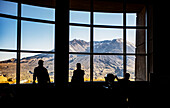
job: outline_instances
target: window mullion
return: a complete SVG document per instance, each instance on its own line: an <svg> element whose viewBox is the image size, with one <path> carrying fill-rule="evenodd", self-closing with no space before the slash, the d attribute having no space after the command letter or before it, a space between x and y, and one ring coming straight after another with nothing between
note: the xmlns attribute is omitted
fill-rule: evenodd
<svg viewBox="0 0 170 108"><path fill-rule="evenodd" d="M17 25L17 67L16 70L17 68L16 75L16 84L20 84L20 55L21 41L21 1L19 0L18 3L18 12Z"/></svg>
<svg viewBox="0 0 170 108"><path fill-rule="evenodd" d="M124 26L123 31L123 55L124 53L123 60L123 66L124 68L123 75L125 75L127 66L126 65L126 0L124 0L123 7L123 28Z"/></svg>
<svg viewBox="0 0 170 108"><path fill-rule="evenodd" d="M91 8L90 21L90 81L93 82L93 43L94 39L93 38L93 33L94 31L93 24L94 15L93 12L94 14L93 10L94 12L93 7L93 0L91 0Z"/></svg>

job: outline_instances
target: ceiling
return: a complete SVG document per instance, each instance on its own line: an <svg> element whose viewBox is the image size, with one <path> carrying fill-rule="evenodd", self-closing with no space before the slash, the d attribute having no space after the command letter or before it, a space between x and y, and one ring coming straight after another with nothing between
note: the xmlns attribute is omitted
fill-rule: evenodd
<svg viewBox="0 0 170 108"><path fill-rule="evenodd" d="M57 0L20 0L20 1L22 2L21 3L33 5L44 7L53 8L57 5L57 7L62 7L62 4L63 3L65 2L65 3L69 1L69 6L70 4L69 8L73 10L79 10L90 11L91 9L91 0L66 0L63 2L62 0L62 3L60 1L57 1L57 4L56 1ZM123 1L125 0L93 0L93 10L95 11L112 12L122 12L123 10ZM140 0L140 3L139 0L126 0L126 12L138 12L142 10L146 5L146 1L149 1L147 0ZM19 0L10 0L6 0L9 1L18 2Z"/></svg>

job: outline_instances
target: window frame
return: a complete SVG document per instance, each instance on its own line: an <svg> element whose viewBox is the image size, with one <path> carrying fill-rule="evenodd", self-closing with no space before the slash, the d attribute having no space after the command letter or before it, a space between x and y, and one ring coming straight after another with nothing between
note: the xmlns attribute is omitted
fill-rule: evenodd
<svg viewBox="0 0 170 108"><path fill-rule="evenodd" d="M22 17L21 14L22 9L21 8L22 6L21 5L25 3L21 3L21 1L20 0L16 2L13 2L17 4L17 15L15 16L2 13L0 13L0 17L11 19L13 19L17 20L17 43L16 41L17 45L17 49L16 50L6 49L0 49L1 52L13 52L17 53L16 59L17 57L16 68L16 84L20 84L20 73L21 69L20 71L21 67L20 69L21 66L20 61L21 53L35 53L50 54L54 54L54 84L55 82L55 57L56 51L54 50L54 52L48 51L39 51L25 50L21 50L21 21L27 21L40 23L47 24L54 24L54 27L56 27L56 23L54 19L54 21L46 20L32 18L26 17ZM56 35L53 37L55 38L54 41L54 48L55 50L55 43ZM44 7L47 8L49 7ZM55 35L55 30L54 33ZM12 2L11 0L10 2Z"/></svg>
<svg viewBox="0 0 170 108"><path fill-rule="evenodd" d="M67 54L81 54L90 55L90 64L93 64L93 55L123 55L124 57L123 61L126 65L126 56L133 55L135 56L138 55L146 56L147 58L147 80L149 80L149 74L150 74L148 70L151 70L150 67L152 68L149 63L151 63L150 59L151 54L149 52L149 48L148 48L150 44L149 41L149 35L150 35L152 31L148 31L152 29L151 28L149 24L150 24L148 20L150 19L148 9L149 4L146 4L146 9L147 19L146 24L147 22L147 26L126 26L126 13L130 13L128 12L126 12L126 2L123 3L123 26L117 26L99 25L93 25L93 13L96 12L103 12L101 11L94 11L93 8L93 0L91 0L92 5L90 6L91 10L90 19L90 24L83 24L73 23L69 23L69 13L70 7L68 10L66 9L68 12L66 16L68 17L68 19L64 20L68 27L70 26L77 26L90 27L90 37L91 42L90 43L92 47L93 45L93 29L94 27L103 28L122 28L123 30L124 35L123 35L125 38L122 39L124 39L124 43L126 43L126 34L126 29L146 29L147 31L147 53L145 54L140 54L126 53L126 44L124 44L124 47L125 53L93 53L93 47L91 48L91 52L89 53L85 53L69 52L69 48L67 45L66 49L68 51ZM40 19L36 19L32 18L21 17L21 2L20 0L16 2L18 4L17 9L17 14L16 16L0 13L0 17L8 18L17 20L17 50L4 49L0 49L1 52L15 52L17 53L17 57L16 80L16 84L20 84L20 57L21 52L34 53L43 53L54 54L54 55L55 58L56 53L56 50L55 52L43 51L35 51L21 50L21 20L28 21L44 23L53 24L57 25L57 22L53 21L44 20ZM90 82L93 82L93 65L90 65ZM56 61L55 61L54 62L54 83L56 83L55 76L56 78L56 70L55 66ZM67 75L69 74L67 73L63 73L65 78L64 81L66 80L68 81L69 79ZM126 71L126 66L125 64L124 67L124 71ZM68 61L67 63L63 66L68 66ZM76 11L86 11L84 10L80 10L80 9ZM55 50L56 44L56 43L55 43L54 48ZM67 71L69 68L70 67L67 67ZM72 9L72 10L76 10L77 9ZM55 31L56 33L56 28L55 27ZM55 40L56 38L56 34L55 35ZM66 58L70 59L68 57L68 56ZM68 8L69 6L65 7ZM67 27L65 28L66 30L67 28ZM69 32L65 33L68 34L68 33ZM69 37L70 36L66 37L69 38ZM127 0L122 0L125 1ZM66 41L69 42L68 40ZM69 45L68 43L66 44ZM67 61L69 60L64 60ZM66 56L65 54L64 56ZM56 59L54 58L54 60ZM68 1L69 3L69 0Z"/></svg>
<svg viewBox="0 0 170 108"><path fill-rule="evenodd" d="M149 58L148 53L149 47L148 49L149 41L148 43L149 35L149 29L148 27L149 23L147 19L150 19L148 18L149 16L147 10L148 4L145 4L146 12L146 21L144 26L139 25L133 26L127 26L126 17L127 15L125 14L130 13L129 11L128 13L126 10L127 3L126 0L123 0L123 11L119 12L122 13L123 13L123 26L119 26L105 25L95 25L94 22L94 12L102 12L104 13L106 11L95 11L94 8L94 0L91 0L90 5L90 10L73 9L69 8L69 12L72 11L77 11L90 12L90 24L72 23L71 23L69 19L69 28L70 26L85 27L90 27L90 51L89 53L77 52L69 52L69 54L76 54L90 55L90 82L94 82L93 79L93 69L94 71L93 62L93 56L98 55L122 55L123 57L123 75L125 75L127 70L127 56L136 56L134 57L141 56L145 56L146 58L146 80L144 81L149 81L149 64L148 66ZM94 28L110 28L115 29L113 28L119 29L123 29L123 53L95 53L94 50L93 41L94 43ZM128 53L127 50L126 46L127 36L127 29L136 29L136 31L139 30L144 29L146 31L145 38L146 38L145 42L146 48L147 48L145 53L141 53L137 54L136 52L134 53ZM109 13L114 13L114 11L112 12L106 12ZM136 80L136 73L135 75L135 82ZM135 12L131 12L132 13L137 13Z"/></svg>

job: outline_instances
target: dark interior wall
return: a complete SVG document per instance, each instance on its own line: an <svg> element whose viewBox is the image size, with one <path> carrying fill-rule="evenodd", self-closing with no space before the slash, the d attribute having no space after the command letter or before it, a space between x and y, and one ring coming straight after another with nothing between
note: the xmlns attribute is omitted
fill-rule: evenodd
<svg viewBox="0 0 170 108"><path fill-rule="evenodd" d="M169 75L170 77L169 62L169 50L168 52L169 46L169 14L168 16L169 10L168 8L169 6L165 0L163 1L154 1L154 7L153 24L154 26L153 31L154 38L153 36L154 43L153 41L154 49L154 72L153 77L152 77L154 81L159 82L169 82L170 80Z"/></svg>
<svg viewBox="0 0 170 108"><path fill-rule="evenodd" d="M169 46L170 41L169 36L169 23L170 25L169 18L169 6L168 2L164 0L160 1L156 1L158 0L154 1L154 6L153 23L154 25L153 32L154 30L153 35L154 54L153 62L154 66L153 74L151 76L153 77L151 77L154 87L152 91L153 97L154 102L152 104L156 106L157 105L159 104L162 107L169 105L169 103L170 91L169 87L170 85L170 75L169 64L170 66L169 60L170 62L169 53Z"/></svg>

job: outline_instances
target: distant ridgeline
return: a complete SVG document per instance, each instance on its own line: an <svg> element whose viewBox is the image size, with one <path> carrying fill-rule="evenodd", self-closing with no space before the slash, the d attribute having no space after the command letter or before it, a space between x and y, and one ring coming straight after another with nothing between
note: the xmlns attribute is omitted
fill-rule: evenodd
<svg viewBox="0 0 170 108"><path fill-rule="evenodd" d="M119 77L123 77L123 56L119 55L94 55L94 61L93 59L94 66L93 64L94 69L93 78L94 81L104 81L104 78L107 73L112 73L118 76ZM118 39L99 41L94 41L94 53L123 53L123 39L119 38ZM78 62L82 64L82 67L85 71L85 78L88 82L90 78L90 56L88 55L69 55L69 73L70 79L73 74L73 70L76 69L76 63L78 63ZM83 40L79 40L73 39L75 40L70 41L69 46L69 51L72 52L90 52L90 42L87 42ZM127 67L127 72L131 74L131 79L134 80L135 74L135 58L133 57L127 57L128 66ZM135 53L135 46L133 43L127 42L126 46L128 52Z"/></svg>
<svg viewBox="0 0 170 108"><path fill-rule="evenodd" d="M94 80L99 81L104 81L104 76L105 78L106 73L112 73L120 77L122 77L123 71L123 56L119 55L94 55L94 72L93 74ZM52 82L54 81L54 56L51 54L39 54L37 55L32 56L28 57L25 57L20 60L21 64L21 66L20 79L22 83L32 83L34 68L39 65L38 64L38 60L42 59L43 60L45 61L43 65L47 68ZM119 39L108 40L100 41L95 41L94 44L94 52L97 53L122 53L123 51L123 41L120 37ZM89 82L90 76L90 56L88 55L76 55L70 54L69 57L69 79L71 79L73 72L74 69L76 69L76 63L78 63L78 62L82 64L82 69L85 70L85 80ZM4 80L2 82L0 79L0 83L1 83L6 80L6 82L15 83L16 75L16 59L13 58L8 60L0 61L0 70L1 74L0 78L3 75ZM90 43L83 40L77 40L75 39L69 42L69 51L72 52L90 52ZM127 60L128 63L127 70L131 75L131 80L132 78L133 80L135 72L134 74L135 59L132 57L128 57ZM128 42L127 43L127 50L130 52L135 52L135 47L132 43Z"/></svg>

